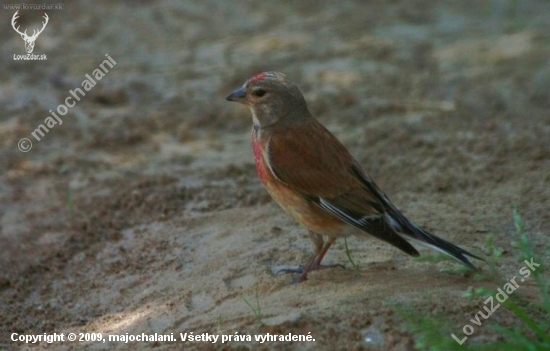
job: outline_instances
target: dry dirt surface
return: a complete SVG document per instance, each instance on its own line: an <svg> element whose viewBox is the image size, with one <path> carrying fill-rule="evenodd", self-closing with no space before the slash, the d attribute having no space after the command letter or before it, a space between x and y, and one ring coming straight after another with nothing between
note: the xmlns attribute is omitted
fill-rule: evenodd
<svg viewBox="0 0 550 351"><path fill-rule="evenodd" d="M272 266L303 263L311 253L306 232L271 201L256 175L249 140L251 118L248 110L223 98L252 74L269 69L285 72L302 89L312 113L336 135L406 215L421 226L481 256L488 256L487 237L492 234L504 252L497 265L498 273L510 279L522 266L514 257L512 207L517 205L536 250L545 248L550 230L550 3L543 1L427 1L260 2L254 1L70 1L60 10L47 11L50 21L35 43L34 54L47 54L47 61L17 61L12 55L25 53L23 39L9 27L14 10L1 11L0 143L0 349L31 350L139 350L143 349L250 350L411 350L417 336L406 328L394 307L397 302L427 316L443 315L456 335L482 306L482 299L462 298L468 287L498 287L489 274L479 280L454 269L456 263L416 261L379 240L348 239L349 253L358 266L357 272L348 260L343 240L335 243L325 261L347 266L312 273L304 284L292 285L290 275L272 275ZM11 341L11 334L72 333L132 334L175 334L176 342L68 342L27 344ZM39 142L30 134L109 54L116 64ZM225 335L288 334L311 335L315 342L181 342L178 333ZM20 28L39 28L42 11L22 10ZM496 331L486 326L478 327L466 343L500 339ZM537 297L534 282L526 280L517 292L528 299ZM29 152L18 151L19 139L28 137L34 144ZM502 310L491 317L491 322L506 323L511 315ZM485 273L488 264L476 261Z"/></svg>

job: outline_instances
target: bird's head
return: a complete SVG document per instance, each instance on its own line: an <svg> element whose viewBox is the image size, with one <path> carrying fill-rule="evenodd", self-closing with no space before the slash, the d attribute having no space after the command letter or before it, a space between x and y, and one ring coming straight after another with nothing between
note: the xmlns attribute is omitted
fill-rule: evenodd
<svg viewBox="0 0 550 351"><path fill-rule="evenodd" d="M241 88L234 90L225 100L238 102L248 106L251 110L254 124L260 127L267 127L273 125L278 122L291 122L310 117L305 100L297 86L292 82L282 73L271 71L257 74L248 79Z"/></svg>

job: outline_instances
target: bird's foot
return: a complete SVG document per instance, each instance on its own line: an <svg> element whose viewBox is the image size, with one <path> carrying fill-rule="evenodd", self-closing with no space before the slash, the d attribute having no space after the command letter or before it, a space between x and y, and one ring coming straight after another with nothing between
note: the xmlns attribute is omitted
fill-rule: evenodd
<svg viewBox="0 0 550 351"><path fill-rule="evenodd" d="M300 273L300 274L304 272L305 268L305 265L300 265L296 266L275 266L271 267L271 270L272 274L276 275L287 274L291 273L292 274Z"/></svg>
<svg viewBox="0 0 550 351"><path fill-rule="evenodd" d="M276 266L271 268L271 270L274 275L287 274L291 273L292 274L300 274L292 279L293 284L301 283L307 279L307 274L312 271L338 267L345 269L345 266L341 264L323 265L316 262L314 262L308 266L307 265L291 266Z"/></svg>
<svg viewBox="0 0 550 351"><path fill-rule="evenodd" d="M271 267L271 271L273 275L290 274L288 273L295 274L300 274L304 272L306 267L305 265L300 265L296 266L275 266ZM317 263L311 265L308 271L321 270L325 269L330 268L340 267L345 269L345 266L341 264L322 265Z"/></svg>

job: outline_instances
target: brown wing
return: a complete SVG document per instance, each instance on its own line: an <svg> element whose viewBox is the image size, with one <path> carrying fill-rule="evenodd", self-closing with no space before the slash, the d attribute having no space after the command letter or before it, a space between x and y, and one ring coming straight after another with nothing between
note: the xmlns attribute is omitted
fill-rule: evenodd
<svg viewBox="0 0 550 351"><path fill-rule="evenodd" d="M295 190L327 212L344 221L366 232L399 248L410 255L419 255L415 248L400 236L392 225L391 218L387 216L386 198L372 182L345 148L330 132L314 119L310 119L305 123L288 128L273 129L269 142L267 163L277 179ZM367 186L372 183L372 187Z"/></svg>

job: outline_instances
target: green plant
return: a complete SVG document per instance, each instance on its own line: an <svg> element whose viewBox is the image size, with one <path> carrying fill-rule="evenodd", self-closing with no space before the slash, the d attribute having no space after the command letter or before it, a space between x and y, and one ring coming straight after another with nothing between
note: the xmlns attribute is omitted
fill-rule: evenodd
<svg viewBox="0 0 550 351"><path fill-rule="evenodd" d="M218 317L216 319L217 323L215 324L217 324L217 328L216 328L218 332L218 333L222 331L222 327L224 320L221 314L218 314Z"/></svg>
<svg viewBox="0 0 550 351"><path fill-rule="evenodd" d="M246 298L242 297L241 296L242 299L245 303L251 310L252 311L254 316L261 325L263 316L261 310L261 306L259 300L259 285L260 284L256 283L255 294L256 306L253 306Z"/></svg>
<svg viewBox="0 0 550 351"><path fill-rule="evenodd" d="M495 261L501 258L502 255L504 251L502 247L497 247L495 244L494 239L494 235L490 233L487 237L485 245L485 249L489 258L489 260Z"/></svg>
<svg viewBox="0 0 550 351"><path fill-rule="evenodd" d="M396 304L393 308L404 321L404 325L407 330L415 336L415 348L419 350L446 351L463 351L469 349L463 347L450 337L450 327L443 316L427 316L411 308L401 304Z"/></svg>
<svg viewBox="0 0 550 351"><path fill-rule="evenodd" d="M345 237L345 242L344 240L346 254L348 259L354 268L357 274L359 273L359 268L358 266L352 258L348 247L347 241L347 237Z"/></svg>
<svg viewBox="0 0 550 351"><path fill-rule="evenodd" d="M533 250L529 242L529 240L525 232L525 225L521 216L518 211L517 206L513 206L513 219L516 232L520 237L516 240L512 240L512 246L519 250L516 256L518 261L522 261L526 259L529 259L534 256Z"/></svg>
<svg viewBox="0 0 550 351"><path fill-rule="evenodd" d="M506 340L480 343L472 342L468 340L461 345L450 336L451 332L447 325L437 317L425 316L417 311L397 306L396 311L404 321L406 327L415 337L415 345L417 349L422 350L524 350L528 351L550 350L550 300L549 293L550 279L544 275L545 268L543 263L540 259L542 255L538 256L527 236L524 222L519 213L518 209L514 206L512 214L516 232L512 242L516 256L522 262L535 260L538 265L535 269L530 269L530 274L540 290L542 306L535 301L526 301L517 293L512 293L501 303L502 307L508 310L516 317L517 321L512 327L489 322L488 326L502 334ZM494 246L494 239L491 234L487 239L489 258L486 262L492 266L497 275L495 261L501 258L503 250ZM497 291L484 287L470 288L462 295L466 298L481 298L486 299L495 295ZM500 285L510 280L497 276Z"/></svg>

